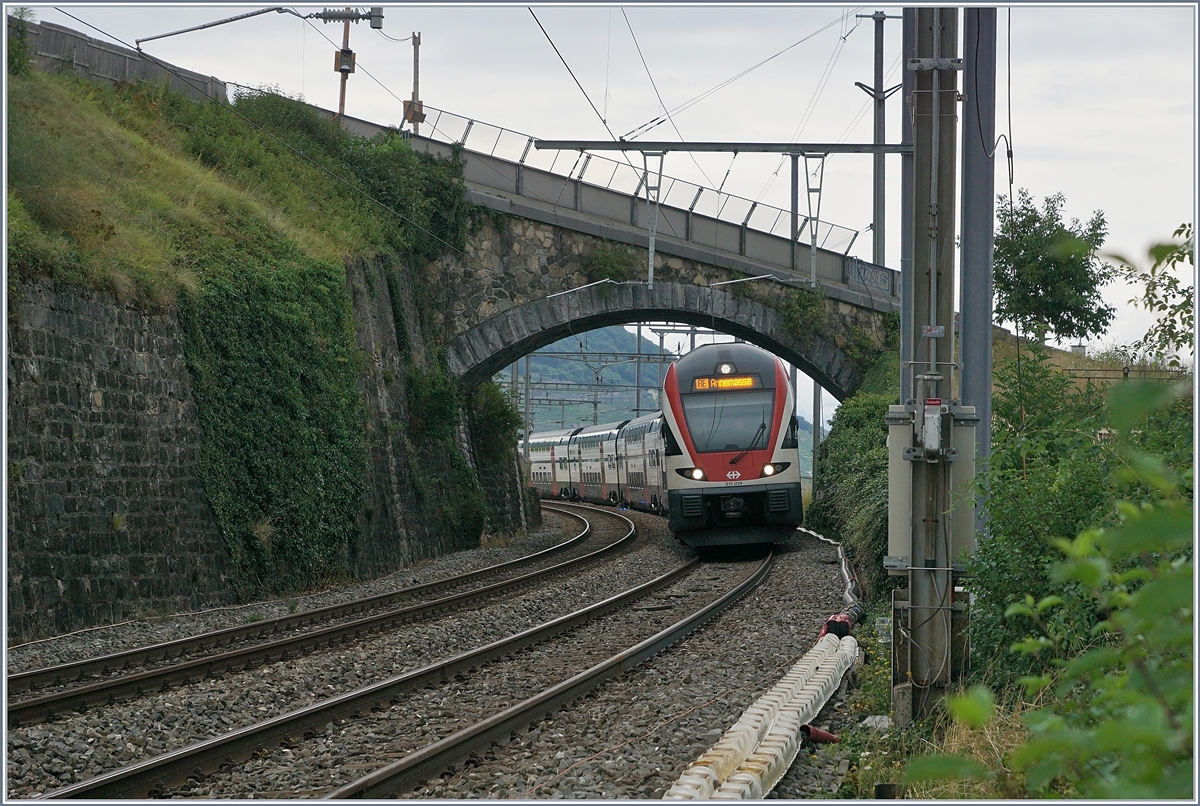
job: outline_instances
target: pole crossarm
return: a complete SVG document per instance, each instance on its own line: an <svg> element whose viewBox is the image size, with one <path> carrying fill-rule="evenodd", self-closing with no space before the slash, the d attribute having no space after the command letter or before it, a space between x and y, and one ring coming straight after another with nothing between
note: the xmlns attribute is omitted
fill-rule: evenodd
<svg viewBox="0 0 1200 806"><path fill-rule="evenodd" d="M534 140L534 147L538 149L591 151L700 152L744 152L822 155L839 153L904 154L913 152L912 144L796 143L698 142L583 140Z"/></svg>
<svg viewBox="0 0 1200 806"><path fill-rule="evenodd" d="M141 43L169 37L184 33L201 30L236 21L272 12L290 14L305 19L317 16L313 14L305 16L287 7L270 7L199 25L167 33L136 39L135 43L136 49L141 50Z"/></svg>

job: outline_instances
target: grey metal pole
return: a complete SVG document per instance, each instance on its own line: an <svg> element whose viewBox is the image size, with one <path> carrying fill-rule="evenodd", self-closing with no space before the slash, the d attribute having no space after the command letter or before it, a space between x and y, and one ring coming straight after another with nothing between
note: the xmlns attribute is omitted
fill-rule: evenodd
<svg viewBox="0 0 1200 806"><path fill-rule="evenodd" d="M642 390L641 386L642 374L642 324L638 322L637 329L637 342L636 351L637 357L636 361L635 382L636 391L635 394L635 417L640 416L641 412Z"/></svg>
<svg viewBox="0 0 1200 806"><path fill-rule="evenodd" d="M527 460L529 459L529 438L532 431L530 390L531 356L527 354L524 358L524 414L525 428L524 455Z"/></svg>
<svg viewBox="0 0 1200 806"><path fill-rule="evenodd" d="M797 256L798 248L797 243L799 235L798 214L799 172L799 154L790 154L791 164L791 234L790 257L790 267L793 272L797 271Z"/></svg>
<svg viewBox="0 0 1200 806"><path fill-rule="evenodd" d="M961 300L961 327L962 349L961 396L963 405L974 406L981 423L976 430L976 467L978 472L990 455L994 215L997 12L995 8L967 8L964 19L964 91L966 99L963 105L961 204L962 223L960 256L962 281ZM981 533L985 523L983 507L976 505L976 534Z"/></svg>
<svg viewBox="0 0 1200 806"><path fill-rule="evenodd" d="M664 341L665 333L660 331L659 334L659 352L657 368L657 381L655 397L656 404L661 411L662 406L663 366L662 356L664 352Z"/></svg>
<svg viewBox="0 0 1200 806"><path fill-rule="evenodd" d="M901 368L900 377L900 404L906 404L914 398L911 367L907 364L913 360L913 348L912 303L914 292L913 273L913 155L911 151L901 154L901 247L900 266L901 270L900 353ZM913 93L915 77L913 72L905 69L903 74L902 145L912 146L913 142ZM904 63L915 57L916 41L916 8L905 8L903 12L902 59Z"/></svg>
<svg viewBox="0 0 1200 806"><path fill-rule="evenodd" d="M811 472L814 497L816 489L818 449L821 441L822 424L821 403L821 397L822 389L818 382L813 377L813 414L812 447L812 463Z"/></svg>
<svg viewBox="0 0 1200 806"><path fill-rule="evenodd" d="M881 145L885 142L885 102L883 82L884 78L884 22L887 16L883 11L876 11L873 16L875 23L875 60L874 69L875 119L874 142ZM877 265L885 265L885 159L883 153L876 153L874 157L873 240L873 262Z"/></svg>

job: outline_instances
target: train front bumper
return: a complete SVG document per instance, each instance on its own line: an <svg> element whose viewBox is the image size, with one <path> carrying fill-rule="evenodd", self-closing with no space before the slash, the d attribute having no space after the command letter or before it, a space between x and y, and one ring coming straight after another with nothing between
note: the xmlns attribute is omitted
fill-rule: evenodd
<svg viewBox="0 0 1200 806"><path fill-rule="evenodd" d="M720 543L767 542L779 539L802 522L803 515L801 483L778 484L675 490L668 491L669 529L690 545L710 545ZM715 533L711 535L689 534L694 532Z"/></svg>

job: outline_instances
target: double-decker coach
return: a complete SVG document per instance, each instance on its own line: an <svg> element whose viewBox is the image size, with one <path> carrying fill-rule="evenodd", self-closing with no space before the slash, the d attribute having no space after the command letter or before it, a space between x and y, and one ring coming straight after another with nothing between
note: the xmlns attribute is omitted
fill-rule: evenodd
<svg viewBox="0 0 1200 806"><path fill-rule="evenodd" d="M617 434L628 420L581 428L569 438L568 449L571 460L569 465L573 496L584 500L616 503L620 496L619 481L617 467Z"/></svg>
<svg viewBox="0 0 1200 806"><path fill-rule="evenodd" d="M571 494L568 469L569 463L568 444L571 437L582 429L577 426L572 428L533 434L529 436L530 483L537 489L542 497L570 498ZM518 442L518 452L524 453L524 440Z"/></svg>

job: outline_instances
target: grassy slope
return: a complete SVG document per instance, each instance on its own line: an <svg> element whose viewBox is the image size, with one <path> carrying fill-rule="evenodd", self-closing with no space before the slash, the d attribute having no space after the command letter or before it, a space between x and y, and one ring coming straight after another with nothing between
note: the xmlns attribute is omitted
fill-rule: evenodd
<svg viewBox="0 0 1200 806"><path fill-rule="evenodd" d="M399 270L461 245L472 216L454 183L458 166L417 156L395 137L368 142L352 139L297 102L269 95L242 99L235 109L195 104L155 87L111 89L68 76L35 73L9 82L8 258L10 290L22 279L38 276L105 289L151 309L177 303L200 416L207 435L200 470L231 553L236 582L248 593L305 587L349 573L364 489L365 420L355 375L362 363L355 342L343 260L381 257Z"/></svg>

